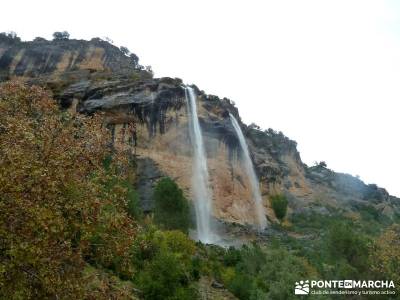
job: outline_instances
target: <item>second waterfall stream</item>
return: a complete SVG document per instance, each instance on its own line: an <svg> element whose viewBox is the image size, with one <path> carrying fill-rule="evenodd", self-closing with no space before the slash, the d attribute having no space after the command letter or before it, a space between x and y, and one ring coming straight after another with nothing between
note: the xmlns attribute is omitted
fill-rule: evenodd
<svg viewBox="0 0 400 300"><path fill-rule="evenodd" d="M204 243L213 243L218 238L212 228L212 205L211 201L212 197L209 182L209 176L207 164L207 159L201 129L198 118L196 98L197 98L194 90L190 87L185 87L185 93L188 104L189 116L189 129L193 151L193 156L192 187L195 206L197 231L197 239Z"/></svg>
<svg viewBox="0 0 400 300"><path fill-rule="evenodd" d="M242 150L243 158L244 169L249 179L251 185L252 193L254 204L255 215L257 219L259 229L264 230L267 225L266 217L265 217L263 204L262 203L262 198L258 179L256 174L254 168L246 141L240 126L235 117L231 113L230 115L231 122L234 128L239 141L241 150Z"/></svg>

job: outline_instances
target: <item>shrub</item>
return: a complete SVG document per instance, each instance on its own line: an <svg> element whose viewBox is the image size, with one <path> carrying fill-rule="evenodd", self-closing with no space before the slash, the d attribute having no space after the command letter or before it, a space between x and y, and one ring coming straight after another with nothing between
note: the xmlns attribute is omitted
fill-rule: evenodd
<svg viewBox="0 0 400 300"><path fill-rule="evenodd" d="M191 287L190 282L196 279L195 272L198 268L196 260L194 259L195 249L195 244L183 233L179 231L171 231L163 232L154 228L150 228L138 237L132 248L133 258L133 262L140 271L134 279L137 285L142 292L144 299L197 299L197 292Z"/></svg>
<svg viewBox="0 0 400 300"><path fill-rule="evenodd" d="M339 275L356 276L364 271L369 267L368 258L368 239L361 234L352 229L352 225L347 223L337 221L329 229L326 242L331 260L336 263L342 261L346 267L345 270L354 274L341 274ZM349 267L347 266L353 267L354 272Z"/></svg>
<svg viewBox="0 0 400 300"><path fill-rule="evenodd" d="M129 184L127 184L127 203L128 213L132 218L136 219L140 219L142 216L142 211L140 207L138 194L134 188Z"/></svg>
<svg viewBox="0 0 400 300"><path fill-rule="evenodd" d="M146 267L140 274L138 280L138 285L143 293L144 299L157 299L161 300L168 299L176 299L175 295L179 293L180 295L183 286L187 285L187 280L185 272L185 267L181 262L178 256L168 252L160 252Z"/></svg>
<svg viewBox="0 0 400 300"><path fill-rule="evenodd" d="M288 202L285 196L280 194L281 195L276 195L271 197L271 204L274 211L275 215L279 220L283 220L286 215Z"/></svg>
<svg viewBox="0 0 400 300"><path fill-rule="evenodd" d="M234 277L228 285L228 289L237 297L240 299L250 299L252 289L253 290L254 289L253 284L253 279L251 276L244 274L240 273Z"/></svg>
<svg viewBox="0 0 400 300"><path fill-rule="evenodd" d="M231 246L231 247L228 248L223 258L224 264L227 266L233 266L237 264L240 261L241 257L240 251Z"/></svg>
<svg viewBox="0 0 400 300"><path fill-rule="evenodd" d="M183 192L171 178L166 177L159 181L155 188L154 195L155 206L154 213L154 217L155 223L165 229L176 229L181 231L187 233L190 225L190 211L189 204L186 198L184 197Z"/></svg>
<svg viewBox="0 0 400 300"><path fill-rule="evenodd" d="M236 264L235 273L228 268L223 273L224 283L233 294L240 299L246 299L250 300L261 299L297 299L293 292L293 284L300 278L318 278L317 271L309 265L308 261L303 258L297 256L278 245L274 248L262 248L256 245L244 247L240 250L240 261Z"/></svg>

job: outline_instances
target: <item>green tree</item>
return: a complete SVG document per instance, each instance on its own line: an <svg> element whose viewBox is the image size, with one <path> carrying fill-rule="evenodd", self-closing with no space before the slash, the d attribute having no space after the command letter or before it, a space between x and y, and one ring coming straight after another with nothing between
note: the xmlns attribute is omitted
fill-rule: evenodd
<svg viewBox="0 0 400 300"><path fill-rule="evenodd" d="M190 225L190 208L187 199L184 197L183 192L171 178L167 177L160 180L156 186L154 192L154 199L155 203L154 216L155 223L166 229L176 229L187 233Z"/></svg>
<svg viewBox="0 0 400 300"><path fill-rule="evenodd" d="M288 202L285 196L280 194L279 195L275 195L271 197L271 204L274 211L275 215L279 220L283 220L286 215L287 211Z"/></svg>
<svg viewBox="0 0 400 300"><path fill-rule="evenodd" d="M64 32L54 32L53 35L53 39L56 40L68 40L70 36L70 34L66 31L62 31Z"/></svg>
<svg viewBox="0 0 400 300"><path fill-rule="evenodd" d="M293 293L294 283L301 278L317 278L318 273L308 262L306 259L297 256L278 244L273 247L263 248L257 245L245 246L240 250L240 260L236 265L236 269L234 275L225 284L232 293L240 299L252 300L263 299L297 299Z"/></svg>
<svg viewBox="0 0 400 300"><path fill-rule="evenodd" d="M329 255L332 262L336 265L337 275L341 277L350 276L361 277L362 273L368 270L369 266L368 260L369 250L369 243L367 238L361 233L354 230L351 224L341 221L343 222L336 221L330 227L327 236L326 243Z"/></svg>
<svg viewBox="0 0 400 300"><path fill-rule="evenodd" d="M133 262L141 271L135 276L134 280L142 292L144 299L160 300L169 299L197 299L197 291L191 286L191 282L195 279L193 275L193 269L195 265L194 255L196 250L194 242L188 238L185 234L179 231L169 231L163 232L154 228L150 228L139 236L132 248L133 258Z"/></svg>
<svg viewBox="0 0 400 300"><path fill-rule="evenodd" d="M17 36L17 34L15 32L11 31L9 32L0 32L0 41L3 41L11 43L19 43L21 42L21 38Z"/></svg>

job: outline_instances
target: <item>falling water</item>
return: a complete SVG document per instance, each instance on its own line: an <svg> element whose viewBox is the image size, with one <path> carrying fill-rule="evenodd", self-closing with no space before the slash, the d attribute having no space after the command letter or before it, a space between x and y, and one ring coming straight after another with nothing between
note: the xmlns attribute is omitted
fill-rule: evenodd
<svg viewBox="0 0 400 300"><path fill-rule="evenodd" d="M189 123L190 135L193 148L194 157L192 177L192 186L195 205L197 230L197 238L201 241L207 243L212 243L216 236L211 231L211 192L209 188L209 177L208 173L207 162L203 140L197 112L196 95L192 87L186 87L185 91L186 99L188 103L190 118Z"/></svg>
<svg viewBox="0 0 400 300"><path fill-rule="evenodd" d="M254 202L254 207L259 227L260 230L264 230L267 225L266 219L264 213L263 214L264 209L262 204L262 200L261 193L259 186L259 182L256 174L254 168L246 141L238 122L237 121L234 116L230 114L230 119L239 140L240 146L242 150L243 154L244 163L245 171L250 180L252 190L252 194Z"/></svg>

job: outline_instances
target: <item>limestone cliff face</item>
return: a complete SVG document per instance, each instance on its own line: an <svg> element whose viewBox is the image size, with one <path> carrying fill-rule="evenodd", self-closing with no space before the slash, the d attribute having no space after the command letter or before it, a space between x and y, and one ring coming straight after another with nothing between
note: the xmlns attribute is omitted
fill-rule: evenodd
<svg viewBox="0 0 400 300"><path fill-rule="evenodd" d="M114 147L126 147L136 154L138 165L138 186L144 210L151 210L153 204L151 198L152 185L162 176L167 175L175 179L190 198L192 163L192 150L188 128L188 115L184 89L181 79L165 78L154 79L150 73L144 70L134 61L109 43L96 39L89 41L26 42L14 44L0 41L0 72L4 80L14 76L20 76L29 83L43 85L51 89L61 106L74 112L89 114L99 110L105 112L107 125L112 132ZM389 195L385 190L372 185L368 185L349 175L336 173L322 166L308 167L302 162L294 141L272 130L263 131L241 123L238 111L231 101L207 94L195 87L198 97L198 110L206 148L213 199L213 213L216 218L229 222L254 224L256 220L249 182L243 171L238 148L238 142L229 118L229 112L236 116L246 137L260 182L265 213L270 221L276 221L269 203L269 196L283 192L289 200L290 213L314 211L329 214L331 209L357 213L357 207L371 204L390 218L400 213L400 200Z"/></svg>
<svg viewBox="0 0 400 300"><path fill-rule="evenodd" d="M95 71L108 71L113 72L132 71L138 69L138 62L136 56L129 57L125 55L116 47L100 39L95 38L90 41L80 40L63 40L51 41L41 40L29 42L18 42L4 36L0 36L0 79L4 79L16 76L21 76L32 77L44 74L58 74L70 71L84 70Z"/></svg>

